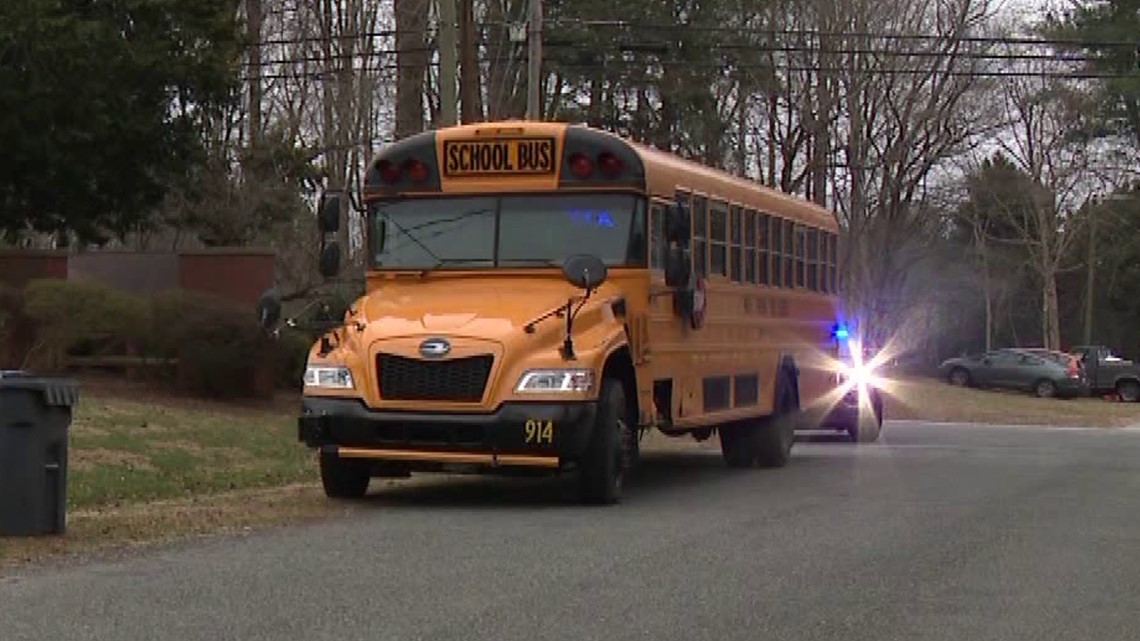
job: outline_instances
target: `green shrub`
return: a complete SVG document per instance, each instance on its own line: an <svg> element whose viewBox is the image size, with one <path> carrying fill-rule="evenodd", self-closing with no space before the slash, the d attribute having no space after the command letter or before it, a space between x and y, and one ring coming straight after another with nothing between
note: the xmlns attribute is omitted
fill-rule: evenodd
<svg viewBox="0 0 1140 641"><path fill-rule="evenodd" d="M303 386L303 377L308 357L313 341L312 337L306 333L294 329L284 328L281 332L279 337L275 344L277 386L284 389L300 390Z"/></svg>
<svg viewBox="0 0 1140 641"><path fill-rule="evenodd" d="M274 345L257 324L253 311L215 297L183 291L175 291L158 295L153 302L151 342L147 348L159 356L178 358L178 384L184 391L198 395L219 398L230 398L264 396L273 393Z"/></svg>
<svg viewBox="0 0 1140 641"><path fill-rule="evenodd" d="M36 341L29 355L29 364L36 368L54 370L62 368L68 354L129 353L146 340L149 323L149 309L145 300L99 282L46 279L33 281L26 287L22 313L35 325Z"/></svg>
<svg viewBox="0 0 1140 641"><path fill-rule="evenodd" d="M194 395L219 398L257 397L270 395L278 387L299 389L313 337L305 332L284 327L277 341L266 336L258 324L253 310L218 297L184 290L167 291L147 300L95 282L48 280L32 282L24 293L0 284L0 367L27 367L49 371L63 368L67 355L134 355L177 359L174 381L181 390ZM172 370L152 369L146 375L156 377Z"/></svg>

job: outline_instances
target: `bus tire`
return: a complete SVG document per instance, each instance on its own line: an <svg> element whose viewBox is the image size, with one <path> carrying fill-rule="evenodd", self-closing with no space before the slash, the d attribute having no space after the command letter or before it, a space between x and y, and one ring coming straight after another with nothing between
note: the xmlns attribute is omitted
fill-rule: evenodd
<svg viewBox="0 0 1140 641"><path fill-rule="evenodd" d="M626 475L629 469L631 452L630 447L631 439L636 439L635 430L630 427L624 391L621 381L614 378L603 379L598 405L598 411L587 448L580 463L579 496L583 502L604 505L613 504L620 501Z"/></svg>
<svg viewBox="0 0 1140 641"><path fill-rule="evenodd" d="M738 469L751 468L755 459L753 442L756 429L752 424L732 424L722 425L718 429L723 459L728 467Z"/></svg>
<svg viewBox="0 0 1140 641"><path fill-rule="evenodd" d="M795 426L794 401L789 387L784 387L774 414L759 420L753 428L753 455L758 465L763 468L777 468L784 467L790 459L795 437Z"/></svg>
<svg viewBox="0 0 1140 641"><path fill-rule="evenodd" d="M872 402L872 412L868 416L860 412L855 421L848 429L848 433L854 443L872 443L878 440L881 433L883 420L883 413L881 403Z"/></svg>
<svg viewBox="0 0 1140 641"><path fill-rule="evenodd" d="M320 475L324 492L328 498L361 498L366 494L370 481L370 469L367 461L344 459L332 454L321 452L320 457Z"/></svg>

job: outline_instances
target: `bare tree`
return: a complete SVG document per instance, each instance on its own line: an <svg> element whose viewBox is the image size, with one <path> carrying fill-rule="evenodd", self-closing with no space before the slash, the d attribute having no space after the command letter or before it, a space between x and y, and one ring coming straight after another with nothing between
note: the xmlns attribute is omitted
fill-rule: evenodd
<svg viewBox="0 0 1140 641"><path fill-rule="evenodd" d="M969 37L981 34L990 14L989 0L861 0L848 4L838 22L850 36L835 44L836 77L844 109L836 138L843 141L835 186L840 217L847 231L841 260L845 269L849 304L860 312L874 331L888 333L907 311L900 306L908 272L924 253L915 249L918 239L929 238L927 213L919 206L933 171L949 159L969 150L978 137L1000 125L982 96L985 86L976 76L983 70L977 55L984 44ZM910 37L918 28L922 37ZM869 34L887 34L874 39Z"/></svg>
<svg viewBox="0 0 1140 641"><path fill-rule="evenodd" d="M1057 289L1057 277L1064 269L1074 244L1080 236L1081 214L1090 183L1094 182L1097 151L1084 140L1074 135L1085 127L1087 120L1095 111L1088 94L1062 80L1039 77L1011 77L1004 84L1004 102L1011 125L1007 139L1000 141L1003 150L1038 188L1028 206L1010 214L1009 221L1016 229L1030 259L1030 265L1042 285L1041 300L1042 337L1046 348L1060 348L1060 318Z"/></svg>

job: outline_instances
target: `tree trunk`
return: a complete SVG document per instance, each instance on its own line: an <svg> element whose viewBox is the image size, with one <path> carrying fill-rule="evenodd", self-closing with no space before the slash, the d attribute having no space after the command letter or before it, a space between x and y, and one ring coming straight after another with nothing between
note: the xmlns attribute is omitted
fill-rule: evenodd
<svg viewBox="0 0 1140 641"><path fill-rule="evenodd" d="M602 126L603 100L603 86L604 80L603 73L600 69L593 74L590 83L590 99L587 114L587 124L594 127L598 127Z"/></svg>
<svg viewBox="0 0 1140 641"><path fill-rule="evenodd" d="M778 108L778 95L774 90L769 97L767 109L767 174L766 186L776 188L777 130L779 125Z"/></svg>
<svg viewBox="0 0 1140 641"><path fill-rule="evenodd" d="M1047 349L1060 350L1059 308L1056 281L1056 272L1051 270L1045 277L1045 281L1043 285L1043 331L1044 345Z"/></svg>
<svg viewBox="0 0 1140 641"><path fill-rule="evenodd" d="M989 261L987 235L975 219L972 223L975 246L977 247L982 277L985 312L984 326L985 330L985 351L991 351L993 343L993 329L994 323L992 281L989 268Z"/></svg>
<svg viewBox="0 0 1140 641"><path fill-rule="evenodd" d="M478 60L478 42L474 17L474 0L460 0L459 11L460 35L460 50L461 54L460 67L461 121L466 124L483 121L484 112L482 96L481 75Z"/></svg>
<svg viewBox="0 0 1140 641"><path fill-rule="evenodd" d="M425 36L427 18L426 3L421 0L393 0L396 26L396 43L398 72L396 106L396 138L402 138L424 130L424 82L427 60Z"/></svg>

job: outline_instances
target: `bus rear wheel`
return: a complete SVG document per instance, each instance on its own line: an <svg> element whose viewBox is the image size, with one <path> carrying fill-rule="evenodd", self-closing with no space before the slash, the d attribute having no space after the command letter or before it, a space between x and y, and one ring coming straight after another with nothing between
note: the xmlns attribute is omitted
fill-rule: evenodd
<svg viewBox="0 0 1140 641"><path fill-rule="evenodd" d="M881 433L882 425L882 411L881 407L877 405L873 405L870 412L864 412L861 407L859 414L852 425L848 429L848 433L852 441L859 443L872 443L878 440Z"/></svg>
<svg viewBox="0 0 1140 641"><path fill-rule="evenodd" d="M730 468L742 469L752 467L754 462L753 445L756 429L753 424L733 424L720 426L718 429L723 459Z"/></svg>
<svg viewBox="0 0 1140 641"><path fill-rule="evenodd" d="M782 468L789 462L795 438L795 413L790 391L786 387L774 414L759 421L755 427L754 456L758 465L764 468Z"/></svg>
<svg viewBox="0 0 1140 641"><path fill-rule="evenodd" d="M795 433L794 408L790 393L786 392L779 399L774 413L770 416L745 423L739 423L722 426L719 430L723 458L729 467L741 469L751 467L755 464L765 468L776 468L785 466L790 458Z"/></svg>

